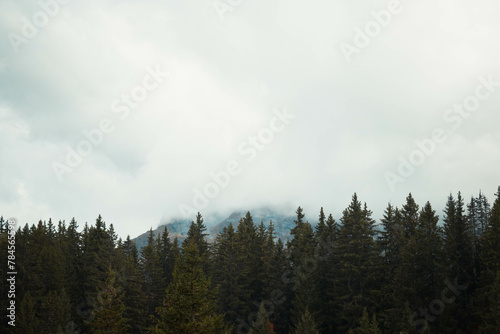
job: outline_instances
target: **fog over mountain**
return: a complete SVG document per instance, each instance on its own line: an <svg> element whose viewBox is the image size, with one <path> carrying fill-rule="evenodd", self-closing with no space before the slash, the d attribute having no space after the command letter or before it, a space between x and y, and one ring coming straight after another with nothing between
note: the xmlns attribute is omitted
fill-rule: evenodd
<svg viewBox="0 0 500 334"><path fill-rule="evenodd" d="M257 226L262 222L266 228L269 228L270 222L272 222L275 236L285 242L290 238L290 231L295 225L294 221L296 217L293 213L283 208L280 209L264 207L252 210L252 217L254 222ZM233 211L227 216L223 216L219 214L215 214L203 217L204 223L207 227L207 240L212 243L218 234L226 227L232 224L233 228L236 230L241 219L246 215L246 211ZM172 241L176 237L181 243L187 236L192 220L186 219L170 219L162 221L158 227L153 230L155 237L164 232L165 226ZM147 245L149 230L133 239L139 249ZM315 217L311 224L315 225Z"/></svg>
<svg viewBox="0 0 500 334"><path fill-rule="evenodd" d="M388 201L400 206L410 191L420 205L430 200L440 215L448 194L461 190L465 199L482 191L491 200L496 190L500 160L500 63L500 3L493 1L399 1L395 7L387 1L357 2L314 0L235 1L223 10L216 1L69 1L46 7L35 1L0 1L0 215L18 218L20 224L35 223L40 219L69 220L74 216L81 225L94 222L99 213L123 237L140 235L150 228L177 218L192 220L198 210L207 218L216 213L224 219L234 211L265 207L304 207L308 218L314 222L321 206L337 220L355 191L379 219Z"/></svg>

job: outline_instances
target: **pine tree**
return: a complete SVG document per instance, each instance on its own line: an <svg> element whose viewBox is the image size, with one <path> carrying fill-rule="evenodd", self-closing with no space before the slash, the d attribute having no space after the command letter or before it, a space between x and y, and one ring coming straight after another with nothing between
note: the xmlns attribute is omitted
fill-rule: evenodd
<svg viewBox="0 0 500 334"><path fill-rule="evenodd" d="M450 193L445 209L444 223L445 243L444 247L445 251L445 255L448 260L449 266L446 273L449 280L456 280L462 285L468 287L457 298L457 300L446 308L445 313L441 318L442 330L458 333L469 333L472 329L471 321L472 307L471 295L475 284L473 255L474 249L472 233L472 229L464 215L464 204L460 192L456 201Z"/></svg>
<svg viewBox="0 0 500 334"><path fill-rule="evenodd" d="M144 288L147 298L147 314L154 315L156 309L161 303L161 302L165 288L164 284L164 280L162 276L162 269L160 260L157 249L153 231L150 229L148 236L148 241L146 246L141 249L141 266L143 271L145 287Z"/></svg>
<svg viewBox="0 0 500 334"><path fill-rule="evenodd" d="M271 322L274 326L275 333L288 333L289 321L292 297L293 293L291 288L287 283L286 278L292 275L287 255L283 242L279 238L276 243L271 246L272 238L272 230L268 230L268 247L272 247L272 252L269 259L264 260L265 273L263 282L265 299L273 302L274 310L269 316Z"/></svg>
<svg viewBox="0 0 500 334"><path fill-rule="evenodd" d="M128 328L127 323L127 319L124 318L125 306L122 300L124 298L120 288L116 285L116 273L109 268L106 280L105 281L97 295L96 306L93 312L94 316L93 321L89 324L92 330L92 333L99 334L105 334L110 333L119 334L126 333Z"/></svg>
<svg viewBox="0 0 500 334"><path fill-rule="evenodd" d="M406 242L405 237L405 231L403 226L401 213L397 207L394 207L389 203L381 220L383 228L381 235L377 241L379 250L382 255L382 263L384 283L381 293L385 297L381 299L380 308L384 310L382 317L385 327L396 331L401 328L401 314L405 299L401 295L400 291L402 291L401 282L395 278L402 262L401 254Z"/></svg>
<svg viewBox="0 0 500 334"><path fill-rule="evenodd" d="M406 204L402 206L401 215L401 222L405 233L405 237L400 252L401 265L395 270L395 279L399 288L398 294L402 302L409 301L411 304L415 305L417 301L417 291L418 287L417 278L417 262L419 261L417 253L418 242L416 238L416 233L419 220L419 207L410 193L406 199ZM401 302L398 307L403 305Z"/></svg>
<svg viewBox="0 0 500 334"><path fill-rule="evenodd" d="M495 316L496 308L494 299L498 291L498 278L500 270L500 248L499 244L500 236L500 186L496 195L497 196L490 214L488 224L485 229L483 237L481 240L481 246L480 263L481 267L480 280L480 286L477 290L476 307L476 314L482 318L483 326L489 328L486 332L490 332L495 323L492 318Z"/></svg>
<svg viewBox="0 0 500 334"><path fill-rule="evenodd" d="M147 317L146 313L147 309L147 299L143 289L145 285L144 277L139 260L138 253L135 243L132 242L128 235L126 240L123 244L122 248L125 258L119 281L123 287L123 301L126 308L123 316L128 320L128 324L132 333L141 333L146 331L146 323Z"/></svg>
<svg viewBox="0 0 500 334"><path fill-rule="evenodd" d="M315 256L315 246L314 233L312 227L309 222L297 224L292 231L294 238L290 241L289 248L291 254L293 274L295 282L293 287L294 295L292 303L293 307L291 312L292 318L296 320L295 325L307 308L315 317L319 316L321 305L318 277L317 273L319 262L318 256ZM301 220L300 219L299 209L297 221ZM321 327L322 323L317 326Z"/></svg>
<svg viewBox="0 0 500 334"><path fill-rule="evenodd" d="M35 302L28 290L24 296L21 302L18 318L16 322L16 329L17 333L22 334L38 334L41 332L40 323L40 319L36 316Z"/></svg>
<svg viewBox="0 0 500 334"><path fill-rule="evenodd" d="M83 259L83 267L84 285L86 297L93 299L95 299L97 288L106 280L108 267L112 266L112 262L114 251L114 245L111 237L100 214L96 220L95 226L91 226L88 230L87 234L84 239L85 255Z"/></svg>
<svg viewBox="0 0 500 334"><path fill-rule="evenodd" d="M425 318L423 324L417 323L414 316L418 316L418 313L414 312L410 309L410 305L409 302L405 302L404 308L402 312L402 316L397 326L393 327L399 333L415 334L419 333L426 334L430 334L430 329L429 324Z"/></svg>
<svg viewBox="0 0 500 334"><path fill-rule="evenodd" d="M403 205L401 212L402 220L404 228L406 235L406 240L410 240L411 237L415 235L416 229L418 224L419 214L419 207L416 203L411 193L407 196L405 205Z"/></svg>
<svg viewBox="0 0 500 334"><path fill-rule="evenodd" d="M317 291L314 292L317 294L317 313L316 317L318 326L320 330L327 329L332 332L334 326L331 315L336 311L332 303L335 298L335 290L332 283L337 274L338 268L334 253L339 231L338 225L330 214L327 219L322 207L319 215L319 220L315 230L314 241L315 239L315 249L313 259L317 264L315 270L311 273L313 284L317 286Z"/></svg>
<svg viewBox="0 0 500 334"><path fill-rule="evenodd" d="M297 334L319 334L319 331L318 331L314 320L310 312L306 309L299 321L294 333Z"/></svg>
<svg viewBox="0 0 500 334"><path fill-rule="evenodd" d="M17 265L21 268L18 272L18 276L25 275L29 276L31 278L21 283L19 288L20 292L24 292L31 291L30 295L36 303L40 303L47 289L46 288L50 283L47 279L45 270L48 268L43 266L41 255L43 249L50 247L50 243L47 237L47 229L45 224L41 221L39 221L36 227L34 224L30 229L26 229L25 233L25 243L26 247L22 247L22 245L16 245L16 252L18 261ZM15 243L19 243L17 239Z"/></svg>
<svg viewBox="0 0 500 334"><path fill-rule="evenodd" d="M339 299L341 311L337 320L340 330L354 327L358 322L362 315L363 307L372 307L376 304L379 289L380 260L374 239L374 222L371 216L371 211L367 210L366 203L363 208L354 193L350 206L344 210L339 234L338 255L340 269L338 280L336 284L339 291Z"/></svg>
<svg viewBox="0 0 500 334"><path fill-rule="evenodd" d="M157 334L163 333L182 334L187 333L214 334L229 333L230 331L223 322L223 315L216 313L216 298L217 292L210 289L210 280L206 278L202 266L202 260L197 246L194 241L184 246L183 254L176 264L172 280L167 290L167 295L163 306L159 307L158 311L160 318L157 324L150 329L152 333Z"/></svg>
<svg viewBox="0 0 500 334"><path fill-rule="evenodd" d="M496 195L497 197L495 201L489 218L489 222L485 230L484 236L482 240L482 252L481 260L483 268L482 275L482 285L485 286L493 283L497 272L500 271L500 194L500 186Z"/></svg>
<svg viewBox="0 0 500 334"><path fill-rule="evenodd" d="M475 200L475 211L476 215L475 216L475 220L476 224L474 226L475 233L479 236L483 235L486 229L489 222L489 218L491 213L490 205L485 195L480 192L478 196Z"/></svg>
<svg viewBox="0 0 500 334"><path fill-rule="evenodd" d="M319 220L317 225L315 229L315 232L317 236L319 235L323 235L327 227L326 224L326 215L325 215L323 207L321 207L319 216Z"/></svg>
<svg viewBox="0 0 500 334"><path fill-rule="evenodd" d="M230 323L236 323L238 318L246 318L245 312L249 312L248 307L250 297L250 293L247 279L248 273L244 264L244 260L243 253L238 251L238 247L236 239L236 234L231 223L228 227L224 227L221 233L217 235L213 245L213 260L212 275L214 286L218 286L218 290L219 296L218 300L219 310L225 312L226 320Z"/></svg>
<svg viewBox="0 0 500 334"><path fill-rule="evenodd" d="M481 272L482 268L481 264L482 242L483 237L488 225L490 213L490 206L485 196L480 192L478 198L471 197L471 201L467 206L467 218L469 226L471 226L473 232L472 234L473 242L474 272L476 277L480 277L482 276Z"/></svg>
<svg viewBox="0 0 500 334"><path fill-rule="evenodd" d="M84 299L84 285L81 279L77 279L82 277L82 242L80 233L78 231L78 225L74 217L72 218L64 235L61 241L61 248L64 255L67 278L66 282L67 286L67 292L69 299L78 302Z"/></svg>
<svg viewBox="0 0 500 334"><path fill-rule="evenodd" d="M353 330L350 330L350 333L357 334L382 334L382 333L378 326L375 314L374 313L372 319L370 322L370 318L366 308L366 306L363 311L363 313L362 317L360 321L360 325L357 329Z"/></svg>
<svg viewBox="0 0 500 334"><path fill-rule="evenodd" d="M61 248L56 246L53 244L46 244L42 249L39 255L41 267L41 277L45 287L45 291L57 290L62 288L66 286L66 279L67 281L65 261Z"/></svg>
<svg viewBox="0 0 500 334"><path fill-rule="evenodd" d="M273 334L275 333L273 324L270 322L265 305L263 302L260 305L258 313L256 322L253 324L249 332L249 334Z"/></svg>
<svg viewBox="0 0 500 334"><path fill-rule="evenodd" d="M208 250L208 243L206 239L207 233L205 233L207 229L205 225L202 217L199 211L196 217L196 222L193 221L190 226L186 239L183 242L183 247L184 247L192 242L198 247L199 252L202 257L205 257Z"/></svg>
<svg viewBox="0 0 500 334"><path fill-rule="evenodd" d="M70 301L64 289L59 294L55 291L50 291L43 301L41 306L42 332L47 333L61 333L66 326L71 320L70 307Z"/></svg>
<svg viewBox="0 0 500 334"><path fill-rule="evenodd" d="M295 226L291 230L290 234L292 239L289 242L288 248L290 249L290 257L292 265L295 268L302 266L302 260L312 257L314 249L313 238L313 233L312 228L310 224L303 221L304 216L302 207L298 207L296 213L297 217L295 221Z"/></svg>
<svg viewBox="0 0 500 334"><path fill-rule="evenodd" d="M492 334L497 333L500 328L500 271L498 271L495 279L493 283L488 287L486 297L486 301L484 311L482 314L482 320L481 333L490 333Z"/></svg>
<svg viewBox="0 0 500 334"><path fill-rule="evenodd" d="M181 253L179 243L177 236L175 236L173 241L172 244L172 250L173 258L175 259L175 263L176 263L177 259L179 258ZM175 264L174 264L174 265L175 268Z"/></svg>
<svg viewBox="0 0 500 334"><path fill-rule="evenodd" d="M170 240L169 233L166 226L158 241L159 257L163 272L163 276L165 283L165 288L169 284L171 279L176 260L172 244Z"/></svg>
<svg viewBox="0 0 500 334"><path fill-rule="evenodd" d="M262 260L264 239L264 235L259 236L257 228L249 211L240 221L237 228L235 237L237 257L239 264L238 270L240 271L241 278L239 282L242 294L239 296L243 304L240 313L243 318L248 318L248 315L253 312L258 312L258 301L262 300L262 281L263 267Z"/></svg>
<svg viewBox="0 0 500 334"><path fill-rule="evenodd" d="M416 292L419 299L415 306L425 306L436 297L442 288L444 277L442 277L443 267L443 233L441 228L438 224L439 218L428 201L420 212L415 238L416 240Z"/></svg>

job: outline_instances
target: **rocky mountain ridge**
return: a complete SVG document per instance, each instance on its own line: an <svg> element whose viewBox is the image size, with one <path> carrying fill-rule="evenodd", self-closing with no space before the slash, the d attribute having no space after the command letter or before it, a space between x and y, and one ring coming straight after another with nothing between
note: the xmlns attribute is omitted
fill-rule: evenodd
<svg viewBox="0 0 500 334"><path fill-rule="evenodd" d="M290 235L290 231L294 226L295 215L291 212L288 213L268 208L262 208L250 211L254 222L258 226L262 221L267 228L271 220L275 228L276 237L286 241ZM230 224L236 229L240 219L245 216L246 211L233 211L230 215L225 217L219 214L210 215L204 218L204 222L207 227L208 239L210 243L214 240L217 234ZM186 238L192 220L186 219L173 219L168 221L164 221L153 231L155 238L167 227L171 241L176 237L181 242ZM147 231L133 239L139 250L146 245L149 231Z"/></svg>

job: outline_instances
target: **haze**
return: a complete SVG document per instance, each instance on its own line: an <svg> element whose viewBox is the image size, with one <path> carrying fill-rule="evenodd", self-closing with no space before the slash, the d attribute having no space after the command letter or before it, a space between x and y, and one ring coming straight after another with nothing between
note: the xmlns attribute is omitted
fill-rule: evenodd
<svg viewBox="0 0 500 334"><path fill-rule="evenodd" d="M186 215L186 206L203 214L268 206L292 208L303 206L310 221L315 220L321 206L338 218L355 192L379 218L388 202L400 206L410 191L421 205L429 200L440 213L449 193L461 192L466 199L482 190L491 200L499 184L500 146L500 65L499 1L372 1L365 3L319 0L227 1L44 1L46 8L37 2L7 0L0 4L0 215L17 218L21 224L51 219L93 223L99 213L122 237L139 235L164 219ZM84 157L68 158L69 151L91 151ZM196 188L208 199L196 208Z"/></svg>

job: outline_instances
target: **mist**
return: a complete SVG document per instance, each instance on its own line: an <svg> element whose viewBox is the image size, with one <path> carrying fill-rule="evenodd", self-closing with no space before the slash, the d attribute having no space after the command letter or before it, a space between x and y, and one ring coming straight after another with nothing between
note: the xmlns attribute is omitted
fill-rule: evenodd
<svg viewBox="0 0 500 334"><path fill-rule="evenodd" d="M100 213L122 238L129 234L133 237L167 220L181 217L194 219L194 213L226 215L233 211L273 207L292 214L297 206L304 206L308 221L315 222L321 206L337 220L355 191L379 219L388 202L401 206L410 191L420 206L429 200L440 214L448 195L460 191L466 200L481 191L491 200L497 188L500 159L500 66L500 41L499 2L489 1L372 1L364 4L322 1L195 1L188 3L152 1L57 1L53 0L46 7L31 1L4 1L0 3L0 87L0 215L17 218L21 225L50 219L93 223Z"/></svg>

